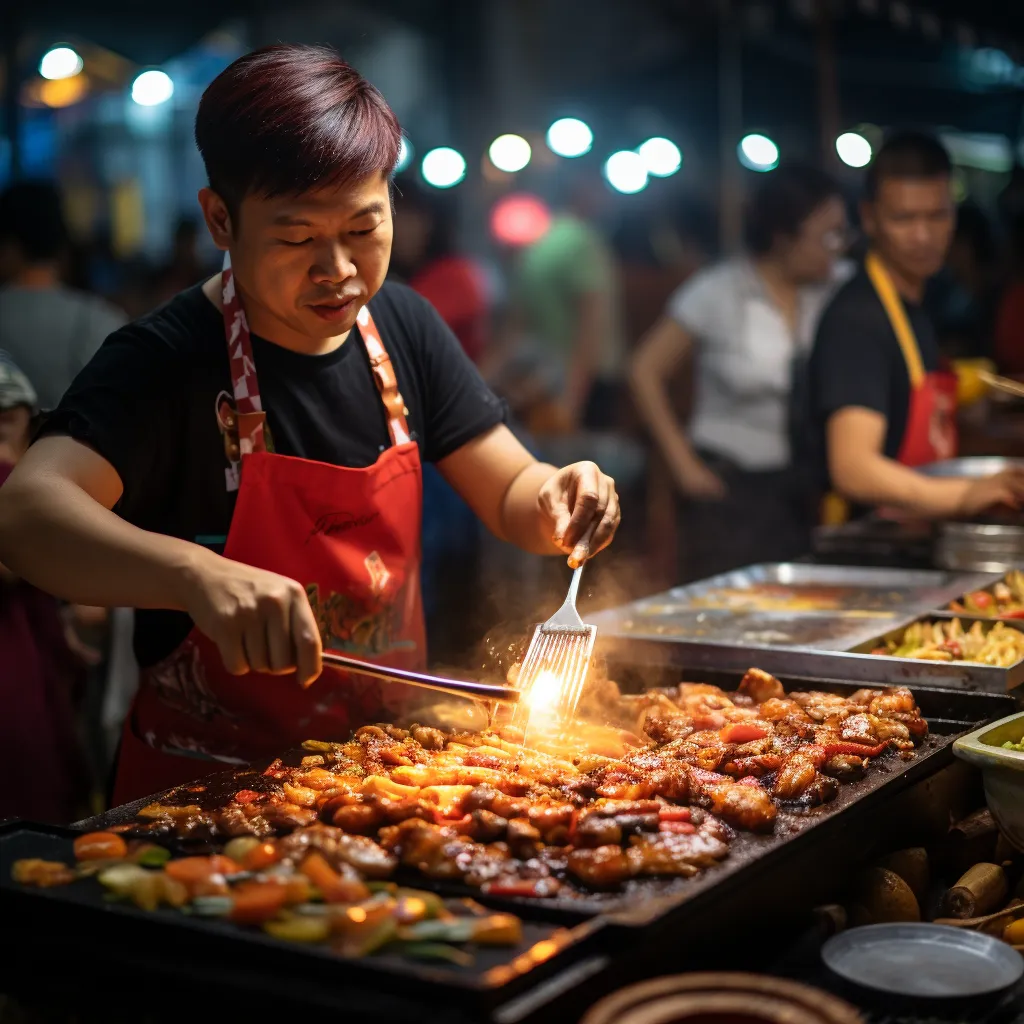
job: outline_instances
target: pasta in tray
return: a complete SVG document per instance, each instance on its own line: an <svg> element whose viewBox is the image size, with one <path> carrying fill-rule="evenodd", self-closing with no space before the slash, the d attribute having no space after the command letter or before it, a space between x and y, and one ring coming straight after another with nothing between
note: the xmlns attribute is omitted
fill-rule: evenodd
<svg viewBox="0 0 1024 1024"><path fill-rule="evenodd" d="M872 654L945 662L961 661L1006 668L1024 659L1024 632L1002 622L990 625L977 621L966 630L958 617L947 621L926 621L914 623L905 630L900 638L891 640L873 650Z"/></svg>

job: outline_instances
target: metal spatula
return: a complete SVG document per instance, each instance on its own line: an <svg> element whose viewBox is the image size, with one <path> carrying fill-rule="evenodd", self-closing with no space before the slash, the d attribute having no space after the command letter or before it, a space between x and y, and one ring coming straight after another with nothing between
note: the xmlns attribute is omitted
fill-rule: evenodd
<svg viewBox="0 0 1024 1024"><path fill-rule="evenodd" d="M584 623L576 609L576 601L583 568L582 564L574 570L565 602L547 621L537 626L523 662L518 681L522 696L514 721L526 732L529 728L531 713L535 720L533 724L563 726L574 720L586 678L596 638L596 627Z"/></svg>
<svg viewBox="0 0 1024 1024"><path fill-rule="evenodd" d="M398 682L455 696L471 698L488 702L515 704L521 699L520 688L473 681L441 677L369 662L332 652L323 652L322 663L345 669L350 672L391 682Z"/></svg>

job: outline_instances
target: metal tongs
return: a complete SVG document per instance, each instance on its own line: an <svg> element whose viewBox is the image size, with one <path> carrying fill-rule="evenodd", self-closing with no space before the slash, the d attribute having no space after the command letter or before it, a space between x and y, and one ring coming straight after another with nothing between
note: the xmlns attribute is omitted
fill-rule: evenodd
<svg viewBox="0 0 1024 1024"><path fill-rule="evenodd" d="M373 663L332 652L323 652L322 659L323 663L345 669L351 672L384 680L398 682L454 696L506 704L517 704L521 695L520 690L515 687L442 677Z"/></svg>

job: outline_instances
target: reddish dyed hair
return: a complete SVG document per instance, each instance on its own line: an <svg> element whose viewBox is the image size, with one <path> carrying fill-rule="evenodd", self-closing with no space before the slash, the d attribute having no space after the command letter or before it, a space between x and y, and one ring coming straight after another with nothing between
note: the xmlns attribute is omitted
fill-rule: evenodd
<svg viewBox="0 0 1024 1024"><path fill-rule="evenodd" d="M265 196L298 195L316 187L339 186L377 172L389 176L398 160L401 136L399 122L379 91L329 47L277 44L241 56L216 77L203 94L196 117L195 136L211 185L236 215L240 202L248 193Z"/></svg>

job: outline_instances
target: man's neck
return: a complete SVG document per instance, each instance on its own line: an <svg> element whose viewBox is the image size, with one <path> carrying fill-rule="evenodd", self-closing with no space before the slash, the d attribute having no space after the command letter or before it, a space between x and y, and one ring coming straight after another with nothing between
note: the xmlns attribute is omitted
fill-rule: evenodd
<svg viewBox="0 0 1024 1024"><path fill-rule="evenodd" d="M288 350L307 355L326 355L340 347L347 339L351 332L325 339L313 339L294 330L265 311L262 305L239 291L251 334L255 335ZM221 277L218 273L206 281L202 289L206 296L218 310L222 310L221 291Z"/></svg>
<svg viewBox="0 0 1024 1024"><path fill-rule="evenodd" d="M926 280L904 273L894 266L891 261L887 260L884 255L876 250L877 255L884 265L897 291L902 298L916 304L920 304L924 296L926 284Z"/></svg>
<svg viewBox="0 0 1024 1024"><path fill-rule="evenodd" d="M61 284L57 265L49 263L30 264L14 275L10 283L18 287L33 289L42 289L55 288Z"/></svg>

